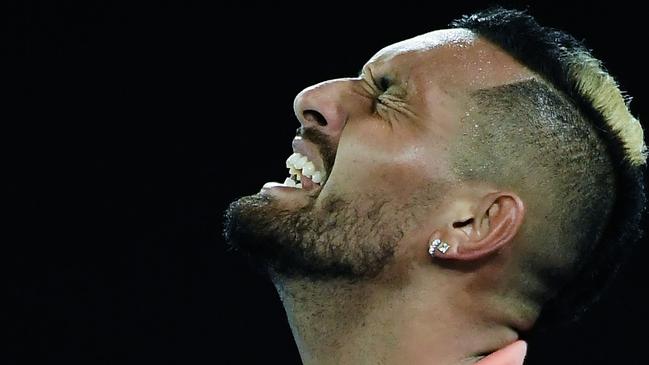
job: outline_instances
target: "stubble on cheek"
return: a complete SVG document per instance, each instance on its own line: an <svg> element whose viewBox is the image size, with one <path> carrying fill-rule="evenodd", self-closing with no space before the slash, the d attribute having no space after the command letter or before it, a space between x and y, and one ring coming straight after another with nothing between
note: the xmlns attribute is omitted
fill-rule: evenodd
<svg viewBox="0 0 649 365"><path fill-rule="evenodd" d="M291 211L278 208L277 202L265 197L254 196L242 198L231 205L226 216L226 238L234 248L247 254L258 264L267 265L277 272L289 276L307 276L313 278L343 278L354 279L373 276L377 274L394 253L394 249L403 234L393 217L385 213L384 208L387 202L366 198L349 201L336 197L330 197L321 201L319 209L315 209L313 204L301 209Z"/></svg>

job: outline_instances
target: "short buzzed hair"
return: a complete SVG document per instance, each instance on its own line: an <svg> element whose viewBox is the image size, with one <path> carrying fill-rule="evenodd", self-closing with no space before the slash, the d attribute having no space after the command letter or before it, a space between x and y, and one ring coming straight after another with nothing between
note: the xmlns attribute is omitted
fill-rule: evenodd
<svg viewBox="0 0 649 365"><path fill-rule="evenodd" d="M540 25L526 12L497 7L457 19L450 24L452 28L467 28L498 46L539 76L539 80L529 80L475 92L470 103L475 114L469 113L464 120L464 133L461 139L469 148L466 153L457 153L453 158L455 172L461 179L489 181L502 186L508 186L537 201L536 212L543 216L533 217L528 227L533 245L538 245L537 256L530 256L524 266L550 288L544 293L528 293L545 303L540 320L547 324L576 319L599 298L642 233L640 226L645 207L644 177L647 153L641 125L629 112L629 103L615 81L581 43L567 33Z"/></svg>

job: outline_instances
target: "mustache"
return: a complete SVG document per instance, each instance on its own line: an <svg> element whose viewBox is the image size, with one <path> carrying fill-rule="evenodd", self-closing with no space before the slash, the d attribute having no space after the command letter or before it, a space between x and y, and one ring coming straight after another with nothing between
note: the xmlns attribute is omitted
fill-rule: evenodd
<svg viewBox="0 0 649 365"><path fill-rule="evenodd" d="M315 128L307 127L309 128L301 127L296 130L296 135L316 145L320 151L327 173L330 173L333 167L335 160L337 148L337 141Z"/></svg>

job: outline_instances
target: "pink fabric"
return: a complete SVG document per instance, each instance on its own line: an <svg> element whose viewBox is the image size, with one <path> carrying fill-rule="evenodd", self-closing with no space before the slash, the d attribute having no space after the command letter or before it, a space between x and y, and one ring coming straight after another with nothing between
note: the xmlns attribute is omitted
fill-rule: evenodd
<svg viewBox="0 0 649 365"><path fill-rule="evenodd" d="M527 348L526 342L519 340L493 353L476 363L475 365L522 365L526 354Z"/></svg>

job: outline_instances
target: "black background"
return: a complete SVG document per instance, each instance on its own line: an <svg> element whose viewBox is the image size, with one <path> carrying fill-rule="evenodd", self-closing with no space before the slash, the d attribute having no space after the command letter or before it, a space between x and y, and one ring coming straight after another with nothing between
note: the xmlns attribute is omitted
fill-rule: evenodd
<svg viewBox="0 0 649 365"><path fill-rule="evenodd" d="M10 16L3 51L6 92L3 129L4 171L9 200L4 205L8 218L3 250L6 301L13 306L3 314L3 327L10 339L2 351L5 364L214 364L301 363L281 306L270 283L252 273L240 257L227 252L220 233L222 214L228 203L240 196L256 193L264 182L285 178L284 159L291 153L290 142L298 125L292 110L293 97L304 87L330 78L355 76L365 61L383 46L430 30L442 28L455 16L493 4L489 2L429 2L424 5L366 3L355 7L327 2L261 6L173 2L140 2L120 6L107 1L88 1L78 4L59 2L7 2ZM580 326L538 336L531 340L527 364L644 364L647 321L645 291L647 247L644 239L603 305L593 309ZM645 19L639 5L615 1L600 6L586 1L533 4L508 1L500 4L529 8L541 23L561 28L584 40L635 100L631 109L640 119L647 114L644 69Z"/></svg>

